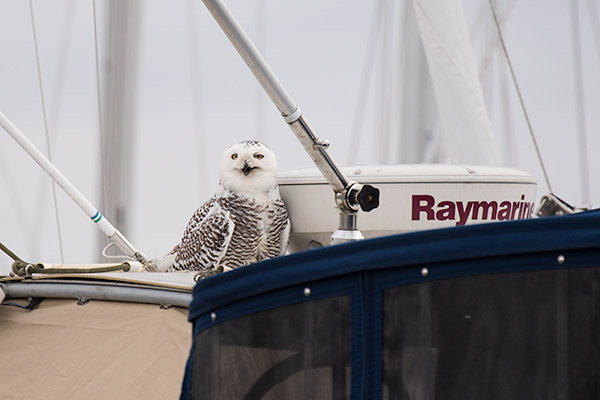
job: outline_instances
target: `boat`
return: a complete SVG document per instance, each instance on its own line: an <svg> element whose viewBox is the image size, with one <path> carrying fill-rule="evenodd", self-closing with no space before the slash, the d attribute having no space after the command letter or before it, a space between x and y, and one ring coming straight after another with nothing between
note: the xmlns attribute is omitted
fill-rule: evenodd
<svg viewBox="0 0 600 400"><path fill-rule="evenodd" d="M200 282L194 289L189 318L194 325L193 342L183 385L182 399L431 399L598 398L600 263L600 214L598 210L565 216L471 225L401 234L306 251L252 265Z"/></svg>
<svg viewBox="0 0 600 400"><path fill-rule="evenodd" d="M533 218L537 182L528 172L489 165L366 165L339 168L328 153L328 143L316 137L300 110L244 41L221 1L204 1L225 30L260 81L270 87L269 94L318 168L287 171L279 176L280 189L292 217L291 254L212 276L192 273L140 273L145 258L89 204L79 198L80 207L87 213L131 260L115 264L67 266L25 262L14 255L13 276L1 278L0 340L8 344L11 362L3 363L1 374L10 377L1 392L27 398L104 398L279 399L590 398L598 397L600 348L597 331L600 314L600 211L579 212L555 197L547 197L544 215L564 213L573 215Z"/></svg>
<svg viewBox="0 0 600 400"><path fill-rule="evenodd" d="M194 274L151 274L133 271L129 265L124 269L118 266L72 266L66 271L65 266L33 265L24 263L22 275L0 277L0 295L3 301L0 310L0 340L3 345L1 374L4 378L0 390L0 397L30 399L158 398L176 398L180 390L190 339L190 329L187 318L192 289L195 283ZM99 268L114 270L112 272L95 273Z"/></svg>
<svg viewBox="0 0 600 400"><path fill-rule="evenodd" d="M323 142L312 133L299 108L290 101L224 4L218 0L205 0L205 4L276 105L317 166L323 178L314 171L283 175L279 187L296 220L290 246L307 250L241 268L200 282L195 288L189 317L195 328L180 399L333 399L598 398L600 348L596 329L600 316L600 214L597 210L569 216L530 219L533 209L525 195L527 185L535 192L535 184L522 175L515 182L497 181L475 167L464 167L462 178L438 166L419 177L412 176L405 181L397 170L386 175L382 166L351 167L356 184L323 153ZM387 193L389 201L381 220L366 226L373 236L393 230L406 231L426 217L427 223L456 224L449 228L430 229L363 240L356 221L358 209L374 213ZM453 58L446 56L442 36L428 24L441 14L431 2L420 2L418 12L429 16L420 31L455 73ZM468 206L496 219L503 204L506 218L523 220L461 226L479 214L465 212ZM330 204L321 193L326 180L336 194ZM485 121L479 121L481 148L486 152ZM334 204L339 214L339 229L333 233L327 229L335 219ZM501 199L513 190L522 193L518 202ZM471 86L468 97L477 110L477 93ZM553 197L546 198L545 213L552 209ZM442 201L436 201L435 188L440 190ZM468 198L486 193L492 198ZM323 246L329 236L334 246ZM463 211L457 222L455 210ZM493 162L494 154L485 157Z"/></svg>

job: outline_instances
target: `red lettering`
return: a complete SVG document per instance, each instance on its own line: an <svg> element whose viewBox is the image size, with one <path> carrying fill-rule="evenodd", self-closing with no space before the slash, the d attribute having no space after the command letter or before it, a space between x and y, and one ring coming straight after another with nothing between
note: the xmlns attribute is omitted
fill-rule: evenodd
<svg viewBox="0 0 600 400"><path fill-rule="evenodd" d="M460 201L456 202L456 203L458 211L459 219L456 223L456 226L463 225L465 225L468 218L475 203L476 202L467 202L467 207L465 208L464 209L463 202Z"/></svg>
<svg viewBox="0 0 600 400"><path fill-rule="evenodd" d="M507 201L503 201L500 205L500 208L498 212L498 220L506 220L510 219L511 209L511 202Z"/></svg>
<svg viewBox="0 0 600 400"><path fill-rule="evenodd" d="M519 209L519 202L513 202L512 211L510 217L511 220L513 220L515 219L515 215L517 210L518 207Z"/></svg>
<svg viewBox="0 0 600 400"><path fill-rule="evenodd" d="M473 214L472 219L478 219L479 209L482 209L482 218L480 219L487 220L488 218L488 214L491 208L490 219L495 220L497 215L498 205L496 201L487 202L487 201L476 202L473 209Z"/></svg>
<svg viewBox="0 0 600 400"><path fill-rule="evenodd" d="M412 195L412 221L420 220L420 213L425 212L428 220L435 220L433 208L435 201L434 197L429 195Z"/></svg>
<svg viewBox="0 0 600 400"><path fill-rule="evenodd" d="M523 219L530 218L533 211L533 203L522 201L513 202L509 201L503 201L499 203L496 201L454 201L444 200L436 204L435 198L430 195L413 195L411 216L413 221L419 221L424 213L427 220L432 220L445 221L449 220L456 221L457 226L464 225L470 220L496 220ZM524 200L525 195L521 195L521 200Z"/></svg>
<svg viewBox="0 0 600 400"><path fill-rule="evenodd" d="M436 218L441 221L448 220L454 220L455 218L455 203L451 201L441 201L438 205L439 209L436 213Z"/></svg>

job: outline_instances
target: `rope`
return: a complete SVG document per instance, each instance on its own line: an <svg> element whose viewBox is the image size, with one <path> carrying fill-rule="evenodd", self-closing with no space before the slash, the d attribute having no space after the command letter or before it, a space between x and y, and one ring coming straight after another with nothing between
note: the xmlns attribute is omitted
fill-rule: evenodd
<svg viewBox="0 0 600 400"><path fill-rule="evenodd" d="M29 311L30 311L36 308L44 299L45 298L32 298L27 305L24 305L13 302L6 301L1 304L3 306L11 306L23 309Z"/></svg>
<svg viewBox="0 0 600 400"><path fill-rule="evenodd" d="M85 273L96 273L122 271L127 272L131 270L131 265L127 262L123 262L119 264L96 267L82 268L47 268L42 264L34 264L24 261L0 241L0 249L10 257L14 261L12 265L12 271L19 276L30 276L34 273L43 274L62 274ZM219 268L213 274L223 272L223 267Z"/></svg>
<svg viewBox="0 0 600 400"><path fill-rule="evenodd" d="M31 276L31 274L76 274L99 273L120 271L127 272L131 269L130 264L125 262L120 264L103 266L101 267L79 268L47 268L42 264L32 264L21 260L13 262L12 266L12 271L19 276Z"/></svg>
<svg viewBox="0 0 600 400"><path fill-rule="evenodd" d="M511 75L518 97L528 128L534 146L536 151L539 162L541 166L544 177L550 193L553 192L547 172L544 164L542 158L533 130L517 80L503 37L499 21L497 17L493 3L493 0L488 0L499 37L499 40L503 50Z"/></svg>
<svg viewBox="0 0 600 400"><path fill-rule="evenodd" d="M0 241L0 249L6 253L9 257L15 261L22 261L18 256L9 249L2 243Z"/></svg>
<svg viewBox="0 0 600 400"><path fill-rule="evenodd" d="M32 0L29 0L31 21L32 25L34 44L36 59L38 80L41 98L41 102L44 124L46 141L48 156L48 160L52 162L47 115L42 81L41 66L37 36L35 25L35 21L33 9ZM61 262L64 263L64 256L58 208L55 183L52 180L52 189L54 204L56 222L58 234L59 248L60 250Z"/></svg>
<svg viewBox="0 0 600 400"><path fill-rule="evenodd" d="M135 261L137 260L133 257L128 256L123 254L121 255L109 255L108 253L108 249L114 245L116 244L114 242L110 242L104 247L102 251L102 255L105 259L109 260L110 259L125 259L131 261Z"/></svg>

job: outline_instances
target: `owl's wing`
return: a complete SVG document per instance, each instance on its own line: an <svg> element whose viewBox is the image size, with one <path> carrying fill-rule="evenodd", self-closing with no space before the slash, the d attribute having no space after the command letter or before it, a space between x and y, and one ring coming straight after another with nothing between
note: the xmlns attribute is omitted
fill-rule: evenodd
<svg viewBox="0 0 600 400"><path fill-rule="evenodd" d="M278 210L274 223L276 230L279 230L279 255L284 255L288 249L290 233L291 231L291 223L286 209L283 200L279 199L274 203Z"/></svg>
<svg viewBox="0 0 600 400"><path fill-rule="evenodd" d="M209 270L218 265L225 254L229 245L235 226L229 212L222 208L215 198L212 198L199 209L195 213L190 220L186 228L181 242L176 249L177 253L172 270Z"/></svg>
<svg viewBox="0 0 600 400"><path fill-rule="evenodd" d="M276 199L267 207L267 216L268 224L266 229L267 239L267 244L263 250L266 257L264 258L273 258L285 254L288 247L291 226L286 208L283 201L280 199Z"/></svg>

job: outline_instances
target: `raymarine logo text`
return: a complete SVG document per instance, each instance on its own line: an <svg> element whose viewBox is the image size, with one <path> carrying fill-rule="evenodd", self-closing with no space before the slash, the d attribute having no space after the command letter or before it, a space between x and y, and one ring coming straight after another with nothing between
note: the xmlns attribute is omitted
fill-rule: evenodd
<svg viewBox="0 0 600 400"><path fill-rule="evenodd" d="M412 195L412 221L419 221L423 219L429 220L446 221L448 220L455 221L457 226L463 225L469 220L501 220L526 219L531 218L533 210L533 202L525 202L525 195L521 195L520 201L457 201L445 200L437 202L434 196L428 195Z"/></svg>

